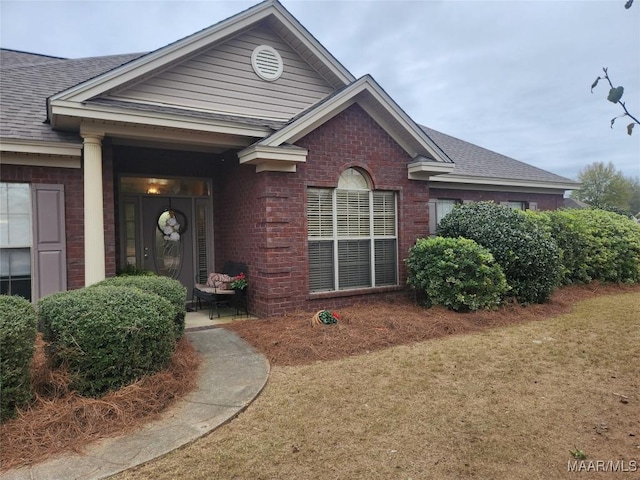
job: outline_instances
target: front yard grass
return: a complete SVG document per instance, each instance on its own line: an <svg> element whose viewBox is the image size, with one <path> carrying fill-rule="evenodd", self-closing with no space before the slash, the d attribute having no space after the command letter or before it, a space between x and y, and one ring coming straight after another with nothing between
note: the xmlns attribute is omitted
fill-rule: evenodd
<svg viewBox="0 0 640 480"><path fill-rule="evenodd" d="M568 462L574 462L570 450L585 451L588 461L640 461L640 293L634 292L584 300L571 312L555 318L434 339L344 358L299 365L274 364L268 385L254 403L235 420L189 446L139 468L120 474L117 479L218 479L416 479L420 478L565 479L580 475L568 472ZM588 473L588 478L633 478L637 473Z"/></svg>

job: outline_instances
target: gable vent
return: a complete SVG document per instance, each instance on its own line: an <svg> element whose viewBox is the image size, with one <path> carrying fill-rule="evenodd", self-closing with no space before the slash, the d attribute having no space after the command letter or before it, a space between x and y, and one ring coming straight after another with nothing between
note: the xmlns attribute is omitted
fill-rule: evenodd
<svg viewBox="0 0 640 480"><path fill-rule="evenodd" d="M253 51L251 59L253 68L256 74L261 78L267 81L275 81L280 77L283 71L283 63L280 54L272 47L266 45L262 45L255 48Z"/></svg>

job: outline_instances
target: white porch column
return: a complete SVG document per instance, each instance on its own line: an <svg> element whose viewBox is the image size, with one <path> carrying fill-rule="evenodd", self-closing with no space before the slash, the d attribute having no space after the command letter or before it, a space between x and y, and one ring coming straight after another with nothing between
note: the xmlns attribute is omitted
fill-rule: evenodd
<svg viewBox="0 0 640 480"><path fill-rule="evenodd" d="M96 283L105 278L105 251L104 228L103 187L102 164L102 140L103 136L94 134L87 134L83 136L84 160L84 238L85 244L84 248L85 264L85 286Z"/></svg>

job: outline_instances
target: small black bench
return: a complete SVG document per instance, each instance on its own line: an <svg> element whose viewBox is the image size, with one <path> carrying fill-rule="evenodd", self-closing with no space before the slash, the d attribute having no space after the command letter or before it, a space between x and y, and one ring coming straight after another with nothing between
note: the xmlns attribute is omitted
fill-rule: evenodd
<svg viewBox="0 0 640 480"><path fill-rule="evenodd" d="M220 306L230 306L236 310L235 316L248 315L247 294L247 289L241 290L222 290L215 287L208 287L204 284L195 283L192 293L192 301L196 312L201 306L201 302L204 301L210 303L209 318L213 319L214 308L219 319L220 317ZM241 273L247 274L247 268L246 264L235 262L226 262L221 273L223 273L233 278Z"/></svg>

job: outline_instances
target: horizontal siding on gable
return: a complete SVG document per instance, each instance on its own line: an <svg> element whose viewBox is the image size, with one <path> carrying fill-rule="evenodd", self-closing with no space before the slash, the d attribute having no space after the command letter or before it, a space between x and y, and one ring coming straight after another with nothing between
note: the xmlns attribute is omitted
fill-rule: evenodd
<svg viewBox="0 0 640 480"><path fill-rule="evenodd" d="M229 114L275 119L289 119L331 94L335 90L296 51L265 25L260 25L186 61L139 83L113 93L109 96L122 100L183 107ZM276 81L268 82L259 78L251 66L251 55L254 48L260 45L269 45L276 49L283 59L284 69L282 76Z"/></svg>

